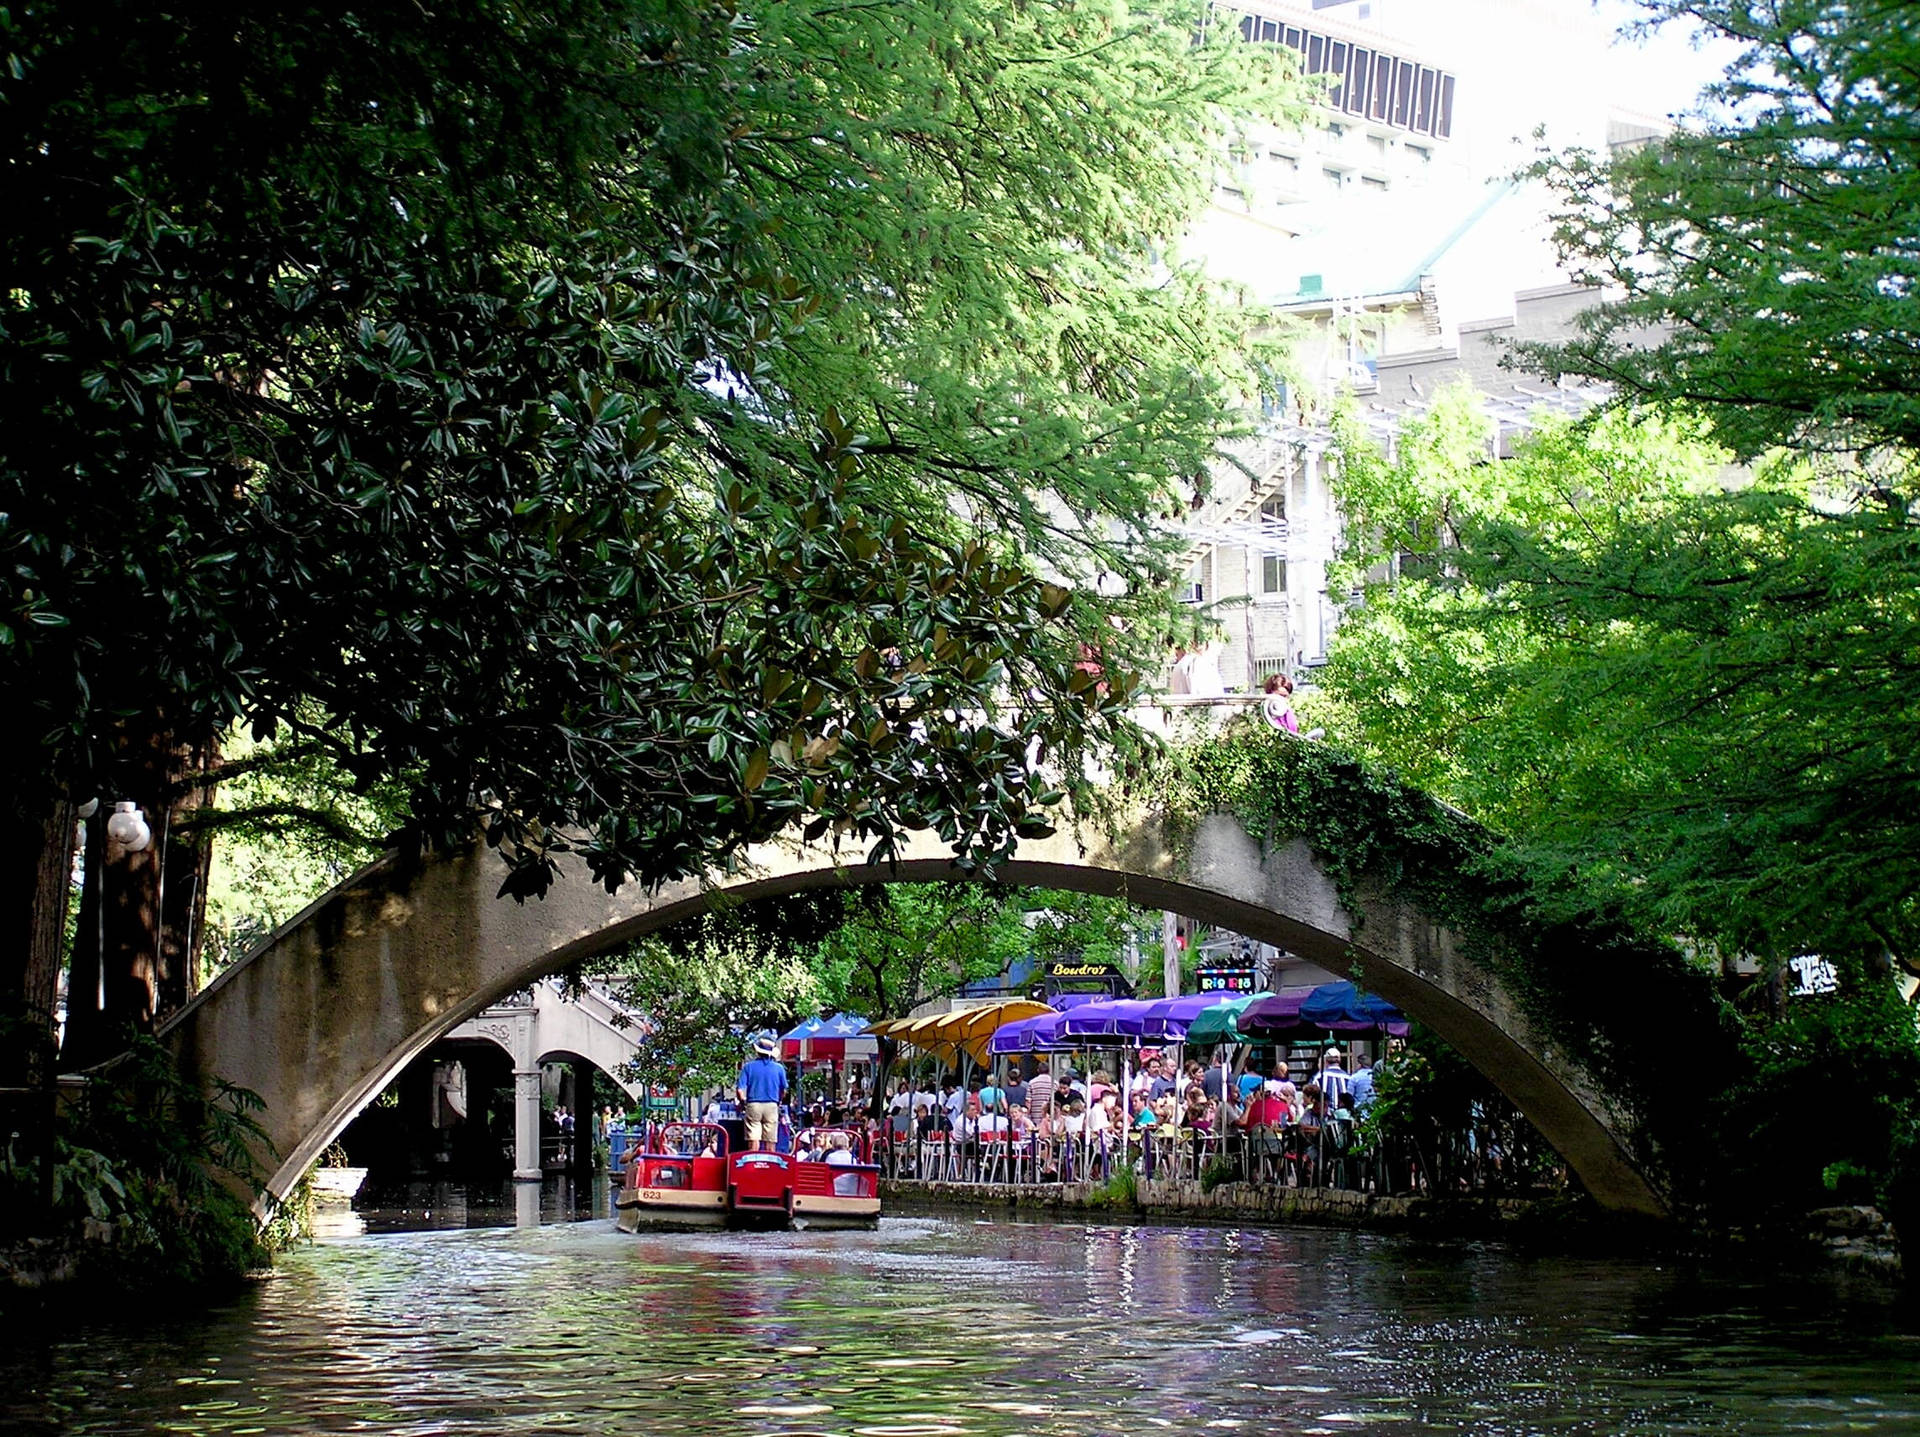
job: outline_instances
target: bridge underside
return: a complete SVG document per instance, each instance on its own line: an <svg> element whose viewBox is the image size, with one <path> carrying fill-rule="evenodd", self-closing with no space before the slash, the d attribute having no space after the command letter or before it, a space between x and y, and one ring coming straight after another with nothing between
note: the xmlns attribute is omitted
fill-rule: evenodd
<svg viewBox="0 0 1920 1437"><path fill-rule="evenodd" d="M936 841L923 835L896 866L835 865L835 855L819 847L779 845L755 850L736 876L705 885L688 880L649 895L629 888L614 896L571 872L540 902L495 899L500 864L484 846L411 864L382 861L326 897L255 953L225 972L167 1027L163 1035L190 1074L220 1077L260 1093L276 1156L268 1161L270 1191L283 1195L348 1121L416 1054L488 1004L538 978L688 916L722 893L735 902L829 885L945 881L961 876ZM1580 1072L1558 1057L1495 976L1457 950L1452 935L1391 890L1364 895L1358 925L1303 842L1264 851L1230 815L1215 815L1177 848L1148 823L1111 842L1067 833L1025 845L1000 871L1001 882L1122 897L1143 907L1169 909L1288 949L1336 971L1356 971L1366 985L1426 1024L1504 1092L1553 1145L1600 1205L1627 1213L1665 1215L1657 1186L1635 1165L1621 1120Z"/></svg>

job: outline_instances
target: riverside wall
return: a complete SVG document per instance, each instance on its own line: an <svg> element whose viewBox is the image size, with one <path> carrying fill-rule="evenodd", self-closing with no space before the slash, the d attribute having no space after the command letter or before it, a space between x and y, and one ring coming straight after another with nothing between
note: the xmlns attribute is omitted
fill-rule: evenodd
<svg viewBox="0 0 1920 1437"><path fill-rule="evenodd" d="M1513 1236L1545 1226L1586 1225L1590 1211L1561 1198L1537 1199L1475 1195L1384 1194L1333 1188L1301 1188L1226 1182L1207 1190L1194 1180L1138 1182L1130 1200L1101 1185L1088 1183L988 1184L894 1179L881 1182L882 1199L893 1209L925 1207L943 1210L1064 1216L1074 1214L1213 1222L1301 1224L1467 1236Z"/></svg>
<svg viewBox="0 0 1920 1437"><path fill-rule="evenodd" d="M1473 1194L1386 1194L1339 1189L1224 1182L1207 1192L1196 1180L1138 1182L1131 1197L1102 1185L1088 1183L994 1184L882 1179L881 1194L890 1212L913 1211L1180 1223L1306 1225L1403 1233L1439 1239L1512 1241L1537 1249L1651 1252L1716 1250L1752 1256L1755 1235L1689 1233L1604 1210L1580 1196L1529 1198ZM1806 1229L1782 1243L1777 1234L1764 1241L1771 1261L1787 1267L1810 1264L1884 1283L1900 1283L1904 1275L1899 1247L1890 1225L1875 1208L1833 1207L1809 1214Z"/></svg>

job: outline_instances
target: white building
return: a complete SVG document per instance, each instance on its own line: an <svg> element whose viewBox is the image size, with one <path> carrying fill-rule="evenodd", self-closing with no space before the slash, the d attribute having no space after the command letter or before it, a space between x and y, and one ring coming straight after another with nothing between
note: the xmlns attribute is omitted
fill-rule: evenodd
<svg viewBox="0 0 1920 1437"><path fill-rule="evenodd" d="M1298 130L1264 129L1187 243L1212 270L1297 329L1295 386L1260 438L1215 472L1211 497L1187 525L1195 549L1186 595L1223 624L1222 672L1229 689L1255 689L1275 670L1296 671L1323 658L1345 594L1328 594L1326 577L1340 529L1325 471L1327 403L1336 392L1351 392L1383 440L1455 375L1471 377L1507 433L1524 426L1538 406L1577 411L1597 397L1590 391L1558 391L1498 366L1504 340L1559 336L1591 295L1569 284L1552 248L1545 191L1513 177L1542 144L1603 149L1656 135L1664 122L1611 103L1606 27L1584 0L1245 0L1249 36L1296 51L1303 71L1323 86L1318 106Z"/></svg>

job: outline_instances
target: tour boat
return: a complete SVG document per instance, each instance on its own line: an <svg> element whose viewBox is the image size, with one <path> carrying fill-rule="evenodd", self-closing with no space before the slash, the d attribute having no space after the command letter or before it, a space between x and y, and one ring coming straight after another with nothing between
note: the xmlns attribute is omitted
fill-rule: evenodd
<svg viewBox="0 0 1920 1437"><path fill-rule="evenodd" d="M836 1164L792 1153L744 1150L744 1123L727 1119L716 1123L671 1122L652 1129L634 1153L615 1202L618 1229L632 1233L644 1227L873 1227L879 1218L878 1168L872 1163L865 1133L858 1128L812 1129L796 1138L796 1152L809 1152L831 1132L844 1132L854 1162Z"/></svg>

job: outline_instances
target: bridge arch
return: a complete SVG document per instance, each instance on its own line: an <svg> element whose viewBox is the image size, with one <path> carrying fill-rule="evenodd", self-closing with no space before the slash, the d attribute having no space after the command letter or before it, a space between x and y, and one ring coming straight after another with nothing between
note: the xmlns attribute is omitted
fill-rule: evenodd
<svg viewBox="0 0 1920 1437"><path fill-rule="evenodd" d="M610 896L578 870L567 871L544 900L522 904L496 898L499 862L484 846L408 861L390 855L325 896L248 957L224 972L166 1026L162 1035L189 1074L232 1081L260 1094L276 1156L268 1161L270 1191L284 1194L350 1119L415 1055L496 1000L558 970L689 916L721 894L740 902L829 885L945 881L962 876L936 838L917 834L894 865L866 866L818 846L781 842L750 851L734 875L704 885L691 879L646 894L631 885ZM1049 839L1025 841L999 872L1004 882L1123 897L1141 906L1173 910L1288 949L1339 972L1356 969L1366 985L1426 1024L1488 1078L1534 1123L1600 1204L1615 1211L1665 1216L1665 1196L1636 1159L1631 1120L1528 1016L1508 987L1402 890L1381 884L1348 893L1354 912L1304 840L1262 845L1229 813L1204 816L1177 844L1150 818L1101 839L1063 830Z"/></svg>

